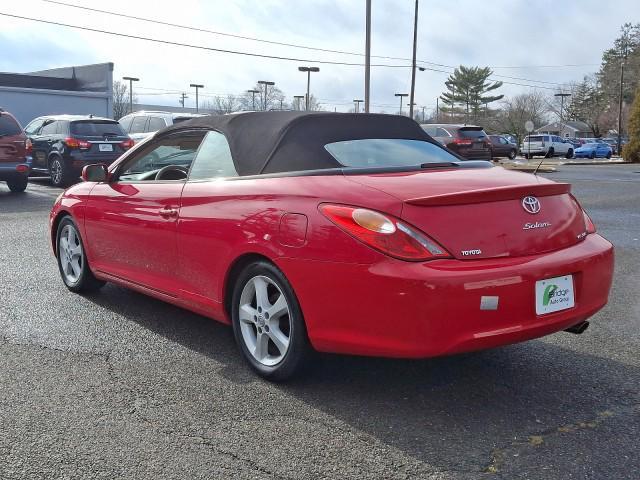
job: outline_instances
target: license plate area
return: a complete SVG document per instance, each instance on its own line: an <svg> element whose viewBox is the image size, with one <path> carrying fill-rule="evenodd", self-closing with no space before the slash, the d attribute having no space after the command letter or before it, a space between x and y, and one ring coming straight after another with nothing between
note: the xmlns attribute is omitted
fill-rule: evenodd
<svg viewBox="0 0 640 480"><path fill-rule="evenodd" d="M99 144L99 151L102 152L112 152L113 150L113 145L109 144Z"/></svg>
<svg viewBox="0 0 640 480"><path fill-rule="evenodd" d="M535 306L537 315L543 315L575 307L574 284L572 275L566 275L564 276L556 277L537 281L535 285Z"/></svg>

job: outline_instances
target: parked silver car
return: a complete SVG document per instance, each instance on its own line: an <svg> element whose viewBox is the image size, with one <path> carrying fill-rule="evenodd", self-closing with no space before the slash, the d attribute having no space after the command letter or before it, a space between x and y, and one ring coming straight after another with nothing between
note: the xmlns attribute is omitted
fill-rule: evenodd
<svg viewBox="0 0 640 480"><path fill-rule="evenodd" d="M205 116L203 114L183 113L177 113L158 111L137 111L122 117L119 122L123 129L136 143L150 136L155 132L171 125L197 117Z"/></svg>

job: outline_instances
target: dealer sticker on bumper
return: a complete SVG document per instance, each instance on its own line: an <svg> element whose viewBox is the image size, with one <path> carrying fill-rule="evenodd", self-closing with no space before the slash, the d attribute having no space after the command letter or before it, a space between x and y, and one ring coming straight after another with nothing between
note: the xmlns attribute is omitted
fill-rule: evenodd
<svg viewBox="0 0 640 480"><path fill-rule="evenodd" d="M575 305L573 279L571 275L558 277L537 281L535 286L536 300L536 314L541 315L558 311L574 307Z"/></svg>

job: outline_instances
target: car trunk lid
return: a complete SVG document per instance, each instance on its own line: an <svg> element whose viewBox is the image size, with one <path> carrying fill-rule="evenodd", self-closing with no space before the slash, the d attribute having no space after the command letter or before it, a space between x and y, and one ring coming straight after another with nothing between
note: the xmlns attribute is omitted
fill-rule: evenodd
<svg viewBox="0 0 640 480"><path fill-rule="evenodd" d="M468 169L419 172L405 172L401 174L365 175L349 176L351 180L378 189L394 196L403 202L401 218L420 229L442 245L456 258L469 259L532 255L565 248L578 242L584 236L585 226L582 211L570 193L570 184L555 183L543 178L495 167L487 169Z"/></svg>

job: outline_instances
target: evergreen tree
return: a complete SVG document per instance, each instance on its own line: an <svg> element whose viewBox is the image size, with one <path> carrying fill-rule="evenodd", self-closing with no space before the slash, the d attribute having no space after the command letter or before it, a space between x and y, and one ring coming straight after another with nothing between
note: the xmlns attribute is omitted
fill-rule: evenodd
<svg viewBox="0 0 640 480"><path fill-rule="evenodd" d="M461 104L465 118L466 123L470 118L477 119L483 109L488 109L488 104L502 99L505 95L491 95L490 92L493 92L502 86L502 82L494 82L487 80L493 72L487 67L482 68L478 67L466 67L461 65L460 67L455 69L453 73L445 83L447 90L440 97L445 105L442 110L446 113L460 113L456 106L457 104Z"/></svg>
<svg viewBox="0 0 640 480"><path fill-rule="evenodd" d="M638 163L640 160L640 86L635 95L635 99L631 109L628 128L630 140L623 150L623 158L627 161Z"/></svg>

